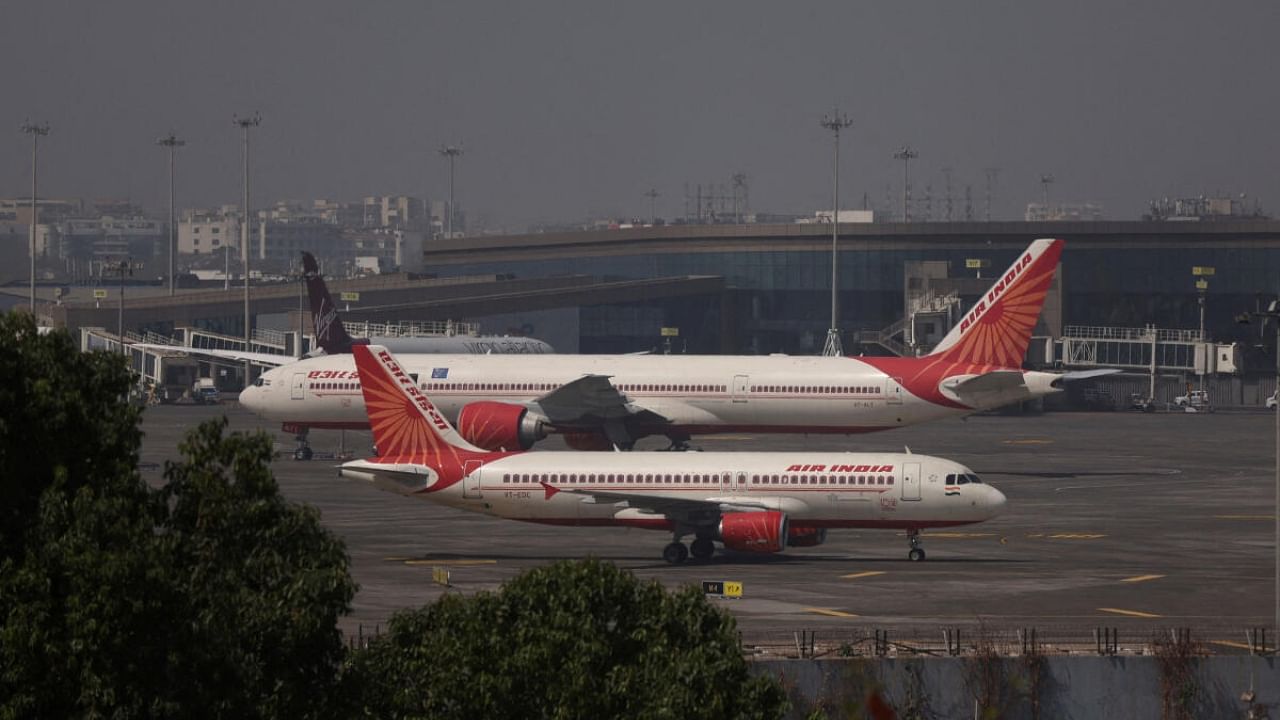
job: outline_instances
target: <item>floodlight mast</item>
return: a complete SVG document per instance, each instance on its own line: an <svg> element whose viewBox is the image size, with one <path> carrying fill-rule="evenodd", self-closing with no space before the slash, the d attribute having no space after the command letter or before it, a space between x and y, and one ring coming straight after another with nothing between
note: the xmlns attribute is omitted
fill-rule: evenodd
<svg viewBox="0 0 1280 720"><path fill-rule="evenodd" d="M158 139L156 144L168 148L169 170L169 232L168 255L168 274L169 296L175 295L175 265L176 243L175 208L175 149L186 145L185 141L179 139L171 132L168 136Z"/></svg>
<svg viewBox="0 0 1280 720"><path fill-rule="evenodd" d="M22 132L32 136L32 181L31 204L30 251L30 311L34 320L36 312L35 304L36 254L37 224L37 184L38 150L39 138L48 135L50 131L49 123L38 124L25 121L21 127Z"/></svg>
<svg viewBox="0 0 1280 720"><path fill-rule="evenodd" d="M450 145L444 145L438 151L439 154L448 158L449 162L449 205L447 210L448 214L446 226L447 228L447 237L451 239L453 238L454 194L454 179L455 161L457 157L463 154L463 150L460 146Z"/></svg>
<svg viewBox="0 0 1280 720"><path fill-rule="evenodd" d="M909 207L910 188L909 181L909 162L919 156L918 152L914 150L908 145L904 145L900 150L894 153L893 157L903 161L904 165L903 210L903 222L910 222Z"/></svg>
<svg viewBox="0 0 1280 720"><path fill-rule="evenodd" d="M243 190L242 227L241 243L244 279L244 330L246 358L245 363L245 387L251 382L251 362L247 359L248 353L252 352L251 335L250 294L249 286L250 280L250 250L249 179L249 155L250 151L249 130L260 125L261 117L256 111L251 117L233 116L233 123L242 129Z"/></svg>
<svg viewBox="0 0 1280 720"><path fill-rule="evenodd" d="M852 122L835 107L831 115L823 117L819 125L833 132L834 142L833 183L832 240L831 262L832 266L831 295L831 321L823 349L823 356L839 356L843 354L843 350L837 323L838 319L838 252L839 190L839 169L840 135L842 130L851 126Z"/></svg>
<svg viewBox="0 0 1280 720"><path fill-rule="evenodd" d="M1248 312L1236 316L1236 322L1249 325L1251 318L1260 318L1264 324L1269 321L1275 324L1276 347L1274 351L1276 358L1275 374L1277 386L1273 397L1277 399L1277 404L1273 409L1275 428L1275 490L1273 510L1274 528L1274 560L1275 564L1274 585L1274 605L1273 648L1280 648L1280 300L1271 301L1266 311Z"/></svg>

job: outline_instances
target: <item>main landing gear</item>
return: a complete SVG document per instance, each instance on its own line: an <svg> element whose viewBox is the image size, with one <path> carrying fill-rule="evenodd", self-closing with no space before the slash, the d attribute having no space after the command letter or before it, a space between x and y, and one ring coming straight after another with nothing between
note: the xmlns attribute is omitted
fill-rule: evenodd
<svg viewBox="0 0 1280 720"><path fill-rule="evenodd" d="M920 546L920 530L913 528L906 530L911 548L908 554L908 560L915 562L923 561L926 557L925 551Z"/></svg>
<svg viewBox="0 0 1280 720"><path fill-rule="evenodd" d="M677 538L663 548L663 559L670 564L682 564L691 557L695 560L702 561L707 560L715 554L715 543L711 538L700 537L691 542L688 548Z"/></svg>
<svg viewBox="0 0 1280 720"><path fill-rule="evenodd" d="M312 459L313 452L309 445L308 438L308 428L304 427L298 429L295 438L297 445L293 454L294 459L298 461L307 461Z"/></svg>

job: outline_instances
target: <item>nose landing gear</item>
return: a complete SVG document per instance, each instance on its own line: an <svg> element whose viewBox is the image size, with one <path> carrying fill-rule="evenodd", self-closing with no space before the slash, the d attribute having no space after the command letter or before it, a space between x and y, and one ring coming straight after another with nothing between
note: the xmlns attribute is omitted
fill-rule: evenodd
<svg viewBox="0 0 1280 720"><path fill-rule="evenodd" d="M920 546L920 530L914 528L906 530L911 548L908 554L908 560L915 562L923 561L926 557L925 551Z"/></svg>
<svg viewBox="0 0 1280 720"><path fill-rule="evenodd" d="M294 459L298 461L307 461L312 459L313 452L309 445L308 438L308 428L303 427L296 430L295 438L297 445L293 454Z"/></svg>

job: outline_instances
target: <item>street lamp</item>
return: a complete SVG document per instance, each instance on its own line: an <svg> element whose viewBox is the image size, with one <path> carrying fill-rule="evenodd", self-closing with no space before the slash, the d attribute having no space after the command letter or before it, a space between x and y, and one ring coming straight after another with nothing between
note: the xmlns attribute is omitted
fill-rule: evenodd
<svg viewBox="0 0 1280 720"><path fill-rule="evenodd" d="M909 162L918 157L918 152L907 146L903 146L903 148L894 154L893 158L903 160L904 166L903 210L903 222L909 222L909 196L910 192L909 177Z"/></svg>
<svg viewBox="0 0 1280 720"><path fill-rule="evenodd" d="M1273 410L1275 417L1275 450L1276 454L1275 467L1274 537L1275 571L1274 583L1275 619L1274 633L1280 640L1280 407ZM1271 301L1266 311L1244 313L1236 316L1236 322L1249 325L1251 318L1261 318L1263 322L1272 321L1276 328L1276 345L1275 350L1277 391L1280 395L1280 300Z"/></svg>
<svg viewBox="0 0 1280 720"><path fill-rule="evenodd" d="M838 272L837 253L839 207L839 166L840 132L844 129L850 127L852 123L845 115L841 115L837 108L828 116L824 116L820 123L821 127L833 131L834 143L832 236L831 321L823 351L823 356L839 356L843 354L837 323Z"/></svg>
<svg viewBox="0 0 1280 720"><path fill-rule="evenodd" d="M121 356L125 356L125 347L123 331L124 279L127 274L132 276L132 269L131 256L111 266L111 269L118 273L119 278L118 301L118 333L117 338Z"/></svg>
<svg viewBox="0 0 1280 720"><path fill-rule="evenodd" d="M48 135L50 131L49 123L37 124L25 122L21 127L21 131L32 136L32 180L31 203L30 256L30 310L34 319L35 311L36 247L37 217L37 167L39 138Z"/></svg>
<svg viewBox="0 0 1280 720"><path fill-rule="evenodd" d="M462 147L449 145L443 146L438 150L439 154L449 159L449 194L447 228L447 237L452 240L453 234L452 230L454 211L454 175L455 159L463 153Z"/></svg>
<svg viewBox="0 0 1280 720"><path fill-rule="evenodd" d="M156 144L168 148L169 170L169 233L168 256L168 273L169 295L173 296L175 292L175 259L176 247L174 166L175 148L185 146L185 141L179 139L171 132L168 136L158 139Z"/></svg>

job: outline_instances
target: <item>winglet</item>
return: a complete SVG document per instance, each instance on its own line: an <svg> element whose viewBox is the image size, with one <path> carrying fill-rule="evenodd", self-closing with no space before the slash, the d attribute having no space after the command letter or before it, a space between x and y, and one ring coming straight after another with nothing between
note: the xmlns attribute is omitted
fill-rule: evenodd
<svg viewBox="0 0 1280 720"><path fill-rule="evenodd" d="M956 363L1014 368L1020 368L1061 255L1064 241L1058 239L1040 239L1033 242L996 281L963 318L938 344L929 357Z"/></svg>
<svg viewBox="0 0 1280 720"><path fill-rule="evenodd" d="M349 354L353 345L367 343L367 340L355 341L346 331L319 269L317 261L311 253L303 252L303 269L313 320L316 343L329 355Z"/></svg>

